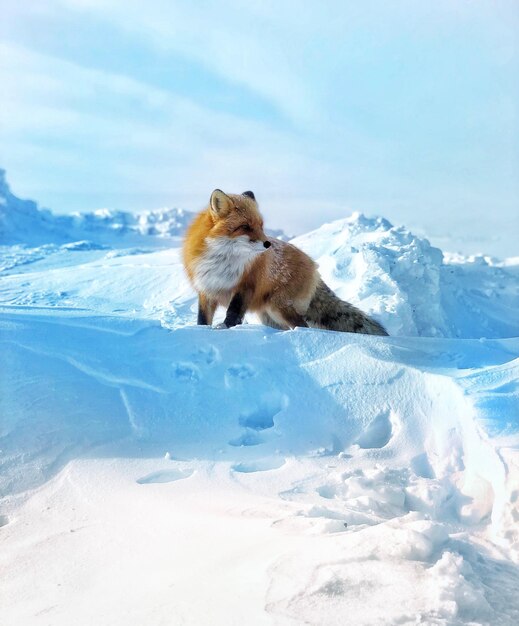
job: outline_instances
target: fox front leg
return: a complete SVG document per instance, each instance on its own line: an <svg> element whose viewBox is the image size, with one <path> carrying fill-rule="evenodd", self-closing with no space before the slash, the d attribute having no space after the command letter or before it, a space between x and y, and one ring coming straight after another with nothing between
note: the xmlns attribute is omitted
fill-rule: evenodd
<svg viewBox="0 0 519 626"><path fill-rule="evenodd" d="M246 293L238 292L232 298L227 310L226 316L224 322L216 326L216 328L221 329L230 328L242 323L245 313L246 313L249 299Z"/></svg>
<svg viewBox="0 0 519 626"><path fill-rule="evenodd" d="M217 302L206 297L205 295L199 294L198 305L198 317L197 321L198 325L211 325L215 311L217 306Z"/></svg>

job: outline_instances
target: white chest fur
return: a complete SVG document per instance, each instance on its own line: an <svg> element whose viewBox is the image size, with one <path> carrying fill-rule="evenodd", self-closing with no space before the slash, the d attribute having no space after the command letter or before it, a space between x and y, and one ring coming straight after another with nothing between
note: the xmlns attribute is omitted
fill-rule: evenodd
<svg viewBox="0 0 519 626"><path fill-rule="evenodd" d="M231 237L206 238L206 249L197 264L194 274L194 282L196 289L205 293L216 294L231 291L237 286L247 268L257 255L265 250L261 242L251 242L247 236Z"/></svg>

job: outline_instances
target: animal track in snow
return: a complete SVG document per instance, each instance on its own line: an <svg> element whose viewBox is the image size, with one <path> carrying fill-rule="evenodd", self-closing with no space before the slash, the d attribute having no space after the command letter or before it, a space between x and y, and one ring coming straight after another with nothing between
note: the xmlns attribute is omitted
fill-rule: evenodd
<svg viewBox="0 0 519 626"><path fill-rule="evenodd" d="M273 393L264 396L259 406L252 410L247 412L243 412L239 418L239 424L244 427L259 431L268 429L274 427L274 417L288 405L288 399L286 395Z"/></svg>
<svg viewBox="0 0 519 626"><path fill-rule="evenodd" d="M256 408L241 414L238 419L239 425L243 427L244 431L241 435L229 441L229 445L238 447L241 446L252 446L261 444L265 442L265 437L259 434L270 429L275 427L274 419L277 414L288 405L288 398L282 394L270 393L263 397L262 401Z"/></svg>
<svg viewBox="0 0 519 626"><path fill-rule="evenodd" d="M160 483L166 483L188 478L193 474L194 470L191 469L185 470L172 469L174 470L166 470L153 472L141 478L137 479L137 483L141 484Z"/></svg>
<svg viewBox="0 0 519 626"><path fill-rule="evenodd" d="M236 364L230 366L225 373L225 385L229 388L238 383L245 380L251 378L256 375L256 369L252 365L246 364Z"/></svg>
<svg viewBox="0 0 519 626"><path fill-rule="evenodd" d="M200 372L197 366L192 363L182 362L184 363L173 363L173 374L179 381L188 383L189 382L199 382L200 378Z"/></svg>
<svg viewBox="0 0 519 626"><path fill-rule="evenodd" d="M265 458L263 459L258 459L247 462L241 462L233 465L231 468L234 472L245 473L252 473L273 470L281 468L286 462L284 458Z"/></svg>
<svg viewBox="0 0 519 626"><path fill-rule="evenodd" d="M244 427L252 429L257 431L264 430L274 427L274 414L271 412L261 407L252 413L246 415L242 415L239 419L239 424Z"/></svg>
<svg viewBox="0 0 519 626"><path fill-rule="evenodd" d="M391 413L389 409L379 413L379 415L374 418L355 443L361 448L365 449L378 448L382 448L388 444L393 434L393 424L391 418Z"/></svg>
<svg viewBox="0 0 519 626"><path fill-rule="evenodd" d="M193 355L193 358L195 362L206 365L212 365L216 362L220 360L220 352L215 346L211 345L207 345L199 348Z"/></svg>

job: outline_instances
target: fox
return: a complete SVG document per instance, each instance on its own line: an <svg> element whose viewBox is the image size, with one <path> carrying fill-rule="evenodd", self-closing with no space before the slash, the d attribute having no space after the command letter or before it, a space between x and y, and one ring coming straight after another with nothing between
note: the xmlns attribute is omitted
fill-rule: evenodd
<svg viewBox="0 0 519 626"><path fill-rule="evenodd" d="M182 249L184 266L191 284L198 294L198 325L212 325L215 312L219 305L226 308L225 320L215 328L230 328L242 323L247 311L256 312L263 324L281 330L287 330L302 327L375 335L389 335L382 325L351 304L342 300L328 287L319 274L317 264L311 257L295 246L279 239L267 237L264 231L264 222L253 191L246 191L241 194L228 194L216 188L211 194L208 206L195 217L187 230Z"/></svg>

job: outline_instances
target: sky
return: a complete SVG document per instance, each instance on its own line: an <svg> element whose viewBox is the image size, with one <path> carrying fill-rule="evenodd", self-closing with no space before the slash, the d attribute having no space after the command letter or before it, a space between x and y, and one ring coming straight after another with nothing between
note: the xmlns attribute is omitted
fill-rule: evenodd
<svg viewBox="0 0 519 626"><path fill-rule="evenodd" d="M104 207L131 210L176 206L191 210L203 209L214 187L230 192L254 191L269 226L297 234L356 211L381 215L428 235L436 243L449 240L464 252L486 251L499 255L519 255L519 199L519 3L515 0L413 0L277 1L57 0L0 0L0 167L5 168L13 192L59 212L82 211Z"/></svg>

